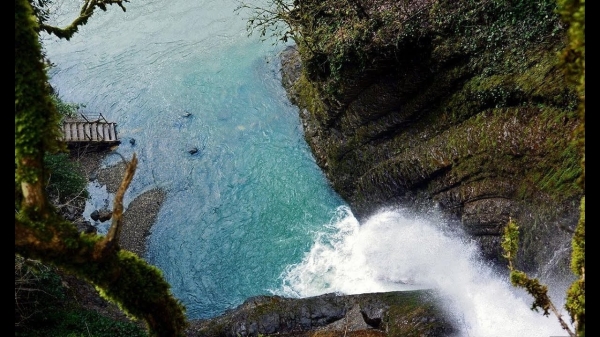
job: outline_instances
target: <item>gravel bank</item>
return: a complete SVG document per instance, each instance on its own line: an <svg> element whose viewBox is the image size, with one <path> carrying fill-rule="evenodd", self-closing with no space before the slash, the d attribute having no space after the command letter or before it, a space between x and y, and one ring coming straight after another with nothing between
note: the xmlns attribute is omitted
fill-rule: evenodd
<svg viewBox="0 0 600 337"><path fill-rule="evenodd" d="M147 191L138 196L128 205L123 214L123 226L119 240L120 246L124 249L131 251L143 258L146 252L146 242L152 226L155 222L159 211L166 196L166 192L159 188L155 188ZM109 167L101 168L102 160L115 151L109 148L104 150L82 149L72 150L72 158L80 164L84 173L90 181L96 180L102 185L106 185L107 191L114 194L117 190L124 174L125 167L125 163L121 161L115 165ZM109 205L111 209L113 205Z"/></svg>

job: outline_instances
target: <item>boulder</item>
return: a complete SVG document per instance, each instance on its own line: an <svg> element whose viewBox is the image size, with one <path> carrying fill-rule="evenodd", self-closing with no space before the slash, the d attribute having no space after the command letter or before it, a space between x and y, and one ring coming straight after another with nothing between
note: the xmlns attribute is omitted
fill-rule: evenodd
<svg viewBox="0 0 600 337"><path fill-rule="evenodd" d="M257 336L316 336L320 333L324 336L334 336L352 333L363 336L449 336L458 331L456 325L441 308L441 300L432 292L424 290L350 295L327 294L306 298L288 298L277 296L260 296L249 298L239 306L226 312L222 315L211 319L191 321L187 332L187 336L208 337L219 336L234 337Z"/></svg>

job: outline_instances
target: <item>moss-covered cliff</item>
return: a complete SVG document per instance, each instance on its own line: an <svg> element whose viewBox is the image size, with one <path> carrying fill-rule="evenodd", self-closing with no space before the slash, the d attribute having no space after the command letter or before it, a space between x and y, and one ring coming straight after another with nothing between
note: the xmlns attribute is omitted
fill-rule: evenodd
<svg viewBox="0 0 600 337"><path fill-rule="evenodd" d="M580 158L573 140L573 133L580 123L577 111L578 97L574 86L567 82L558 56L567 44L566 27L556 13L556 4L553 0L531 1L483 1L307 0L296 2L293 10L283 12L297 46L286 53L283 82L293 102L300 107L306 138L319 164L338 193L350 203L356 216L362 220L384 206L404 205L421 211L436 205L480 242L484 253L493 260L500 257L499 235L509 216L521 223L522 245L518 267L533 272L560 250L568 250L571 233L560 228L573 229L579 216L578 207L583 191L576 181L581 174ZM569 254L565 251L557 265L567 269Z"/></svg>

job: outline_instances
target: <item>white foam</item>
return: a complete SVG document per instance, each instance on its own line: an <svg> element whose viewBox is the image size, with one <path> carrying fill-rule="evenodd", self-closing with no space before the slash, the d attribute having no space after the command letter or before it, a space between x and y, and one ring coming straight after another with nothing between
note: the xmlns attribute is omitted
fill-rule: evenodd
<svg viewBox="0 0 600 337"><path fill-rule="evenodd" d="M553 315L547 317L530 309L532 298L523 291L512 286L507 277L496 274L491 267L480 259L477 246L461 235L449 233L444 227L444 223L434 213L426 216L416 216L401 210L386 210L375 215L360 225L346 206L338 208L338 213L324 231L317 234L314 245L299 264L289 266L282 276L282 287L273 293L285 296L307 297L332 292L348 294L418 289L422 288L437 289L446 300L445 308L456 320L464 336L490 337L495 336L532 337L567 336ZM567 321L569 315L562 315Z"/></svg>

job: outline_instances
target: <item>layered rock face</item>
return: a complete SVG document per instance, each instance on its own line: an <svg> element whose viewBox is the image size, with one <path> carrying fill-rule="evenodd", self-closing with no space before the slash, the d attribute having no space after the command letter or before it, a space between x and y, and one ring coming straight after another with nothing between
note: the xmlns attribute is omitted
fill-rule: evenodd
<svg viewBox="0 0 600 337"><path fill-rule="evenodd" d="M581 171L579 157L572 141L574 131L579 123L576 110L578 102L574 89L566 80L557 54L565 48L565 28L554 12L553 1L511 3L503 1L414 1L410 2L363 0L328 7L329 1L304 1L292 12L298 20L294 27L300 32L296 39L297 45L286 49L282 55L283 81L292 102L299 106L307 142L334 189L348 202L359 220L364 220L382 207L404 206L419 212L438 207L448 218L448 225L463 229L479 243L485 256L504 265L499 243L503 228L511 216L521 227L521 248L516 265L523 270L537 272L552 259L554 272L567 270L571 232L579 216L579 201L583 193L576 183Z"/></svg>

